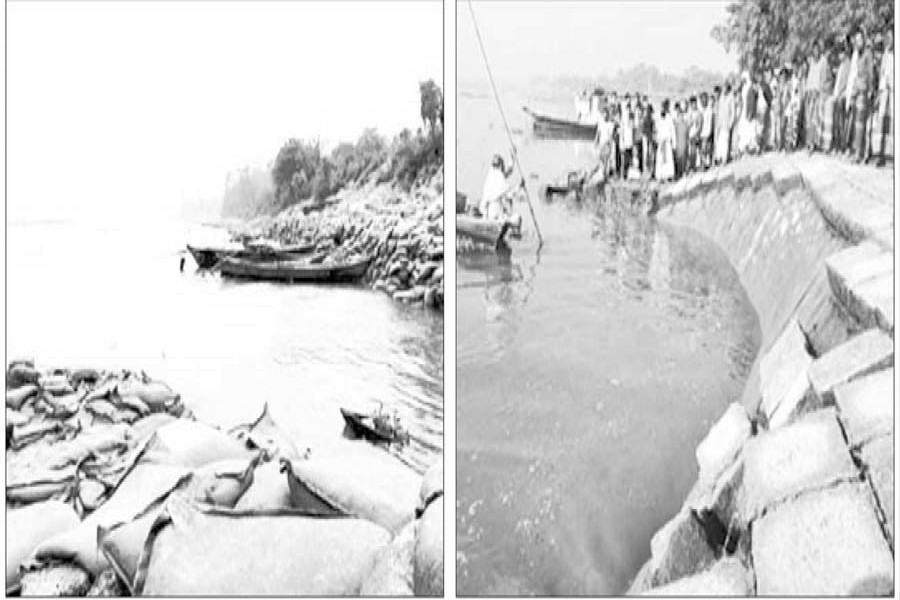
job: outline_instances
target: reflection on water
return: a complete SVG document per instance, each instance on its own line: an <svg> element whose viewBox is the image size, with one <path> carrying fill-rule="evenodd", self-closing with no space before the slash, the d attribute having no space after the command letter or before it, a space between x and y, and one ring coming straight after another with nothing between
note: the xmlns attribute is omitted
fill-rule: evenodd
<svg viewBox="0 0 900 600"><path fill-rule="evenodd" d="M186 239L210 241L221 233L169 222L138 227L96 223L12 224L9 228L7 348L15 355L32 355L44 366L137 367L172 384L199 417L225 427L254 419L268 401L275 418L294 434L299 443L325 451L348 442L341 436L345 425L338 409L341 405L365 410L382 401L386 410L396 410L411 432L411 444L403 449L392 447L391 452L420 471L433 461L442 447L443 381L443 316L393 302L386 296L355 286L294 285L222 280L219 276L195 273L192 259L187 257L185 273L178 272L179 253Z"/></svg>
<svg viewBox="0 0 900 600"><path fill-rule="evenodd" d="M653 218L605 209L602 203L568 199L534 205L546 242L539 255L532 239L513 246L511 257L459 256L457 303L457 438L457 566L458 590L463 594L621 594L649 554L650 538L657 528L675 514L695 477L694 448L730 401L738 399L759 345L759 327L750 304L723 252L693 231L660 226ZM540 175L528 185L534 188L571 166L572 150L563 145L528 143L520 150L524 161ZM460 181L478 179L479 163L467 157L467 149L490 147L489 133L460 124ZM459 108L477 123L479 99Z"/></svg>

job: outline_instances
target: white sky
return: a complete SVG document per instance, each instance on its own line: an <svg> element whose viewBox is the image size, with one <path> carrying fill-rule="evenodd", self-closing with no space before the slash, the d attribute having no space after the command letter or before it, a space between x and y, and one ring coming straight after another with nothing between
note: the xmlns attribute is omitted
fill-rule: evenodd
<svg viewBox="0 0 900 600"><path fill-rule="evenodd" d="M176 215L181 202L221 195L227 171L249 164L265 166L288 137L319 137L328 144L353 139L368 125L390 136L403 128L420 126L418 82L432 77L442 86L443 10L440 2L287 3L182 2L8 2L8 205L10 221L113 212L127 216L154 208Z"/></svg>
<svg viewBox="0 0 900 600"><path fill-rule="evenodd" d="M689 1L653 1L631 0L626 2L597 1L559 2L497 2L473 1L474 10L495 78L509 84L525 83L537 76L583 75L593 76L644 63L657 66L661 71L679 74L692 65L723 72L733 71L737 62L711 36L711 28L725 20L727 2L715 0ZM460 82L485 80L484 68L467 3L461 1L457 6L457 57Z"/></svg>

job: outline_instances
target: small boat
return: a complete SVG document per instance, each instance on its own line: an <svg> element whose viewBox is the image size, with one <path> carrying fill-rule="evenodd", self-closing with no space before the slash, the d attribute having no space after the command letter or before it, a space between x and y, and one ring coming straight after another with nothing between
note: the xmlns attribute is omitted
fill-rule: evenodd
<svg viewBox="0 0 900 600"><path fill-rule="evenodd" d="M202 269L208 269L213 267L219 263L224 257L235 252L234 250L228 250L220 248L200 247L195 247L188 244L187 248L194 259L198 267Z"/></svg>
<svg viewBox="0 0 900 600"><path fill-rule="evenodd" d="M229 277L265 280L295 282L346 282L358 280L365 275L370 259L366 257L350 262L335 264L312 264L305 260L275 260L263 261L234 257L224 257L221 262L219 268L222 275Z"/></svg>
<svg viewBox="0 0 900 600"><path fill-rule="evenodd" d="M593 124L584 123L551 117L538 114L524 106L523 109L533 120L533 132L536 137L546 139L557 139L592 140L596 137L597 126Z"/></svg>
<svg viewBox="0 0 900 600"><path fill-rule="evenodd" d="M355 436L364 438L373 442L398 442L402 443L408 439L408 435L402 429L392 426L386 416L382 419L376 419L373 415L351 411L342 407L340 410L347 426Z"/></svg>
<svg viewBox="0 0 900 600"><path fill-rule="evenodd" d="M209 269L214 267L227 257L238 258L251 261L292 260L311 253L315 248L315 243L307 243L285 246L280 246L272 244L257 244L249 243L243 248L219 248L186 246L200 269Z"/></svg>
<svg viewBox="0 0 900 600"><path fill-rule="evenodd" d="M456 229L457 235L466 237L476 242L487 244L495 248L498 248L505 244L505 237L513 225L508 221L500 221L462 214L456 214Z"/></svg>

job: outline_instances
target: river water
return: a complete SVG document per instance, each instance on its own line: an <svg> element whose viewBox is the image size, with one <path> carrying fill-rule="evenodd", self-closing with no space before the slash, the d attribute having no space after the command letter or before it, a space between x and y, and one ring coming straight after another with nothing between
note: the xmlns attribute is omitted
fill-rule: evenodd
<svg viewBox="0 0 900 600"><path fill-rule="evenodd" d="M460 594L621 594L649 555L652 534L677 512L696 476L694 449L728 404L739 398L758 349L760 333L756 315L723 251L694 231L668 227L632 212L604 209L595 203L564 200L549 203L537 200L535 207L546 245L538 253L525 204L516 206L526 224L526 235L507 258L484 252L461 253L457 270L457 483L457 581ZM532 198L541 184L594 160L590 143L537 141L530 136L530 123L517 108L525 103L560 116L572 111L568 103L511 96L504 99ZM465 93L459 98L458 179L460 190L477 196L492 153L508 154L504 131L492 99Z"/></svg>
<svg viewBox="0 0 900 600"><path fill-rule="evenodd" d="M12 222L7 228L7 353L12 356L31 356L43 367L139 368L171 385L200 419L225 427L253 420L267 401L274 417L300 443L316 449L339 451L341 444L366 444L344 438L340 406L367 408L380 401L387 410L396 410L411 432L411 445L390 451L420 472L438 458L443 446L443 315L393 302L386 295L355 286L294 285L235 281L197 272L192 258L187 256L184 274L179 271L179 254L186 241L215 241L224 237L222 230L177 221L135 222L67 221Z"/></svg>

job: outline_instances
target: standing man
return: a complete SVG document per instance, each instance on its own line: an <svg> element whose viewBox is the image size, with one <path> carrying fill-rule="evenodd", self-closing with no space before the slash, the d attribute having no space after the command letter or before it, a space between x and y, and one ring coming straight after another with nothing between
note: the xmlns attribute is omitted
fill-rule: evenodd
<svg viewBox="0 0 900 600"><path fill-rule="evenodd" d="M883 166L885 162L885 149L893 148L893 122L894 100L894 64L893 31L889 28L885 35L885 48L881 60L879 75L877 115L876 124L880 134L876 136L877 142L873 150L878 155L877 166Z"/></svg>
<svg viewBox="0 0 900 600"><path fill-rule="evenodd" d="M845 135L846 105L845 98L850 66L850 60L845 41L838 49L838 66L833 89L826 103L825 115L826 125L829 120L831 121L830 142L825 148L829 153L840 152L844 149Z"/></svg>
<svg viewBox="0 0 900 600"><path fill-rule="evenodd" d="M677 179L683 177L686 169L688 153L688 133L689 125L685 113L686 106L683 100L676 103L674 123L675 138L674 149L675 175Z"/></svg>
<svg viewBox="0 0 900 600"><path fill-rule="evenodd" d="M852 86L848 83L850 98L849 103L852 108L852 116L853 146L854 162L861 163L865 157L866 147L866 129L870 108L870 95L872 90L873 76L873 58L870 48L866 47L864 33L860 30L856 30L854 37L854 52L856 70L854 74L854 63L851 59L850 79Z"/></svg>
<svg viewBox="0 0 900 600"><path fill-rule="evenodd" d="M713 114L710 98L706 92L702 92L700 96L701 112L700 145L700 166L704 171L710 166L712 155Z"/></svg>
<svg viewBox="0 0 900 600"><path fill-rule="evenodd" d="M734 101L730 83L726 82L724 92L719 99L715 116L714 153L714 162L718 165L723 165L728 162L730 143L730 130L733 119ZM718 95L721 89L717 85L716 92ZM676 123L676 138L677 136L677 121Z"/></svg>

